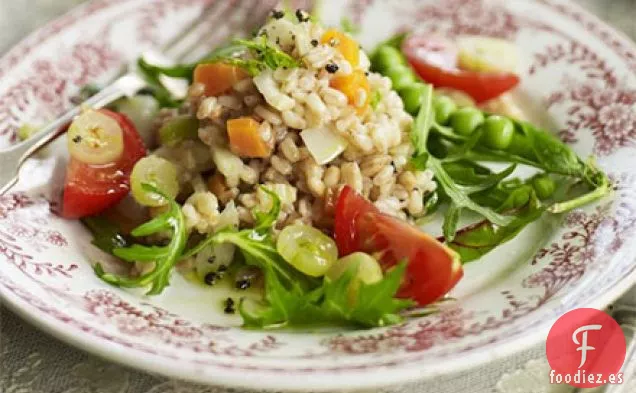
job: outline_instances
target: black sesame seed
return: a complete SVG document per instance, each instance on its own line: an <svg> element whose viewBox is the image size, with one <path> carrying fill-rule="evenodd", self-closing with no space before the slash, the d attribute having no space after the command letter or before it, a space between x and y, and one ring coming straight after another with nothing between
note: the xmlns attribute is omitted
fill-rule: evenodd
<svg viewBox="0 0 636 393"><path fill-rule="evenodd" d="M73 142L77 144L81 142L82 141L82 137L79 135L75 136L72 140Z"/></svg>
<svg viewBox="0 0 636 393"><path fill-rule="evenodd" d="M281 10L273 10L272 13L272 17L276 19L280 19L284 17L285 16L285 12Z"/></svg>
<svg viewBox="0 0 636 393"><path fill-rule="evenodd" d="M371 74L368 72L369 71L365 72L365 76L369 76Z"/></svg>
<svg viewBox="0 0 636 393"><path fill-rule="evenodd" d="M280 38L276 38L276 44L279 45L280 45Z"/></svg>
<svg viewBox="0 0 636 393"><path fill-rule="evenodd" d="M235 309L234 307L235 303L233 299L228 297L225 301L225 305L224 312L227 314L233 314L235 313Z"/></svg>
<svg viewBox="0 0 636 393"><path fill-rule="evenodd" d="M251 282L249 280L245 279L244 279L236 282L236 288L241 290L245 290L249 288L251 286Z"/></svg>
<svg viewBox="0 0 636 393"><path fill-rule="evenodd" d="M312 46L317 47L319 43L320 42L316 39L315 39L311 40L311 42Z"/></svg>
<svg viewBox="0 0 636 393"><path fill-rule="evenodd" d="M213 264L215 261L216 260L214 256L212 256L208 258L207 261L208 263Z"/></svg>
<svg viewBox="0 0 636 393"><path fill-rule="evenodd" d="M223 272L227 271L227 266L225 265L220 265L218 269L217 268L217 272Z"/></svg>
<svg viewBox="0 0 636 393"><path fill-rule="evenodd" d="M336 73L339 69L338 65L333 63L330 63L325 66L326 71L332 74Z"/></svg>
<svg viewBox="0 0 636 393"><path fill-rule="evenodd" d="M204 280L205 284L210 285L210 286L215 284L216 282L217 276L215 272L209 272L204 276Z"/></svg>
<svg viewBox="0 0 636 393"><path fill-rule="evenodd" d="M296 39L296 35L294 34L292 34L291 39L295 41Z"/></svg>

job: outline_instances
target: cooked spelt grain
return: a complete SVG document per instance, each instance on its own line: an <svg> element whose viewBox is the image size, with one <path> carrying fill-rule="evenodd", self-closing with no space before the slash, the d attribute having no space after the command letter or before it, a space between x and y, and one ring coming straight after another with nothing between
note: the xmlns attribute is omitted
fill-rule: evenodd
<svg viewBox="0 0 636 393"><path fill-rule="evenodd" d="M369 156L364 158L360 164L361 172L364 176L373 177L377 175L383 168L391 163L392 157L383 153L382 155L375 155Z"/></svg>
<svg viewBox="0 0 636 393"><path fill-rule="evenodd" d="M283 120L288 127L296 129L304 129L307 125L305 120L301 116L294 112L290 111L286 111L282 113Z"/></svg>
<svg viewBox="0 0 636 393"><path fill-rule="evenodd" d="M282 119L275 111L270 109L263 105L257 105L254 109L254 113L271 124L272 125L277 126L282 124Z"/></svg>
<svg viewBox="0 0 636 393"><path fill-rule="evenodd" d="M222 95L218 97L217 101L219 105L229 108L233 110L240 110L242 107L242 103L239 97L227 95Z"/></svg>
<svg viewBox="0 0 636 393"><path fill-rule="evenodd" d="M340 170L337 166L331 165L333 166L329 166L325 172L324 176L323 181L326 187L329 188L333 187L339 184L340 178Z"/></svg>
<svg viewBox="0 0 636 393"><path fill-rule="evenodd" d="M279 146L279 148L286 159L294 164L300 160L300 153L298 148L296 144L291 136L286 136Z"/></svg>
<svg viewBox="0 0 636 393"><path fill-rule="evenodd" d="M298 206L297 210L301 217L310 217L311 215L311 210L312 202L307 198L303 198L298 201Z"/></svg>
<svg viewBox="0 0 636 393"><path fill-rule="evenodd" d="M359 89L358 89L355 95L354 106L358 107L356 108L361 108L365 105L367 100L367 95L368 97L366 90L365 90L361 88Z"/></svg>
<svg viewBox="0 0 636 393"><path fill-rule="evenodd" d="M245 165L241 170L239 177L244 182L252 185L257 183L258 181L259 175L259 171L255 168L250 165Z"/></svg>
<svg viewBox="0 0 636 393"><path fill-rule="evenodd" d="M272 128L272 126L268 121L264 121L260 124L259 129L259 133L263 141L264 141L269 144L273 144L274 140L274 136Z"/></svg>
<svg viewBox="0 0 636 393"><path fill-rule="evenodd" d="M299 155L299 160L304 160L312 156L311 155L311 154L307 148L303 146L298 149Z"/></svg>
<svg viewBox="0 0 636 393"><path fill-rule="evenodd" d="M278 144L279 143L283 140L290 134L287 127L284 125L274 126L274 130L275 140Z"/></svg>
<svg viewBox="0 0 636 393"><path fill-rule="evenodd" d="M324 102L332 106L339 107L345 107L347 104L347 97L343 93L338 90L327 87L329 88L322 89L320 93Z"/></svg>
<svg viewBox="0 0 636 393"><path fill-rule="evenodd" d="M392 165L387 165L384 167L373 177L373 181L374 185L381 186L390 182L393 178L394 173L394 169Z"/></svg>
<svg viewBox="0 0 636 393"><path fill-rule="evenodd" d="M363 188L363 178L359 167L356 162L349 162L342 165L341 170L341 183L348 185L358 192L361 192Z"/></svg>
<svg viewBox="0 0 636 393"><path fill-rule="evenodd" d="M247 194L243 194L239 195L238 199L241 204L245 207L249 209L253 209L258 203L258 201L255 194L251 193Z"/></svg>
<svg viewBox="0 0 636 393"><path fill-rule="evenodd" d="M279 155L275 155L271 157L271 164L273 168L281 174L285 176L289 176L292 172L292 166L289 161L288 161L284 158L277 156Z"/></svg>
<svg viewBox="0 0 636 393"><path fill-rule="evenodd" d="M254 218L252 213L251 210L246 208L242 206L238 206L237 209L239 217L240 222L245 223L243 224L249 225L254 223Z"/></svg>
<svg viewBox="0 0 636 393"><path fill-rule="evenodd" d="M313 92L308 95L306 102L309 109L319 116L325 118L325 122L329 118L327 108L322 100L318 94Z"/></svg>
<svg viewBox="0 0 636 393"><path fill-rule="evenodd" d="M411 171L403 171L398 177L398 181L406 190L410 192L411 191L417 186L417 180L415 174Z"/></svg>
<svg viewBox="0 0 636 393"><path fill-rule="evenodd" d="M198 133L199 139L204 143L209 146L213 146L217 144L221 144L222 145L227 143L227 134L226 130L222 128L215 125L209 125L204 127L199 128Z"/></svg>
<svg viewBox="0 0 636 393"><path fill-rule="evenodd" d="M222 111L222 107L220 106L216 97L206 97L201 103L198 109L196 114L198 119L202 120L208 118L213 119L217 118L221 115Z"/></svg>
<svg viewBox="0 0 636 393"><path fill-rule="evenodd" d="M362 194L363 196L372 200L378 199L377 198L373 198L371 197L373 186L373 182L371 178L367 177L363 177L363 181Z"/></svg>
<svg viewBox="0 0 636 393"><path fill-rule="evenodd" d="M233 89L237 92L245 94L250 93L255 91L255 87L251 78L246 78L237 82L233 85Z"/></svg>
<svg viewBox="0 0 636 393"><path fill-rule="evenodd" d="M410 195L409 193L404 186L400 184L393 185L393 189L392 193L398 200L403 201L409 199Z"/></svg>
<svg viewBox="0 0 636 393"><path fill-rule="evenodd" d="M423 195L420 190L414 190L411 194L408 203L407 207L408 211L412 216L417 217L422 214L424 210Z"/></svg>
<svg viewBox="0 0 636 393"><path fill-rule="evenodd" d="M188 92L188 96L191 98L198 98L202 96L205 92L205 85L197 82L198 83L194 83L189 87Z"/></svg>

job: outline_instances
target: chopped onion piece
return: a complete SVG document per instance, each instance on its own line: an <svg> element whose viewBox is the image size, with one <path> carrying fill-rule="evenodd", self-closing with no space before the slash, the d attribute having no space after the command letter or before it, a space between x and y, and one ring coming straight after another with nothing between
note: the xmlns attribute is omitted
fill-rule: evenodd
<svg viewBox="0 0 636 393"><path fill-rule="evenodd" d="M227 149L216 146L212 148L212 158L217 168L225 177L227 184L233 186L238 185L240 176L244 165L241 159L236 155Z"/></svg>
<svg viewBox="0 0 636 393"><path fill-rule="evenodd" d="M253 82L259 91L264 97L268 104L280 111L285 111L290 110L295 106L295 101L290 97L282 93L275 81L271 70L265 70L253 78Z"/></svg>
<svg viewBox="0 0 636 393"><path fill-rule="evenodd" d="M301 133L301 137L309 151L314 158L318 165L323 165L337 158L346 148L348 144L344 138L328 129L323 127L306 129Z"/></svg>

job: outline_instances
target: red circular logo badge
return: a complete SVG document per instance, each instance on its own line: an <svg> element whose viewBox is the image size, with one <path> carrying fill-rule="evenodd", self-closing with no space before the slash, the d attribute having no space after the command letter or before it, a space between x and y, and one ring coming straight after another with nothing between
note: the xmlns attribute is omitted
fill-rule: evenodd
<svg viewBox="0 0 636 393"><path fill-rule="evenodd" d="M595 309L583 308L568 312L558 319L549 332L546 345L546 355L552 370L550 376L551 383L564 383L581 388L587 388L596 387L610 383L615 384L622 383L622 375L618 375L626 356L626 343L623 331L617 322L606 313Z"/></svg>

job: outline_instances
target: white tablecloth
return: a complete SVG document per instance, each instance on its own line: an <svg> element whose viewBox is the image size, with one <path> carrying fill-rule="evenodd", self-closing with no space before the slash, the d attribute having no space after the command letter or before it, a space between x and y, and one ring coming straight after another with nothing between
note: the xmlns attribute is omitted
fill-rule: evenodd
<svg viewBox="0 0 636 393"><path fill-rule="evenodd" d="M224 393L229 391L223 388L202 387L146 374L104 361L69 346L32 327L4 308L0 307L0 393ZM572 391L566 386L549 386L547 377L549 369L542 345L509 358L460 374L438 378L433 385L422 383L385 389L386 392L423 393L427 392L444 393L559 393ZM80 2L79 0L0 0L0 55L31 30ZM581 3L631 36L636 38L636 24L633 20L636 10L636 0L577 0ZM636 385L625 391L636 392ZM636 301L636 289L631 295Z"/></svg>

